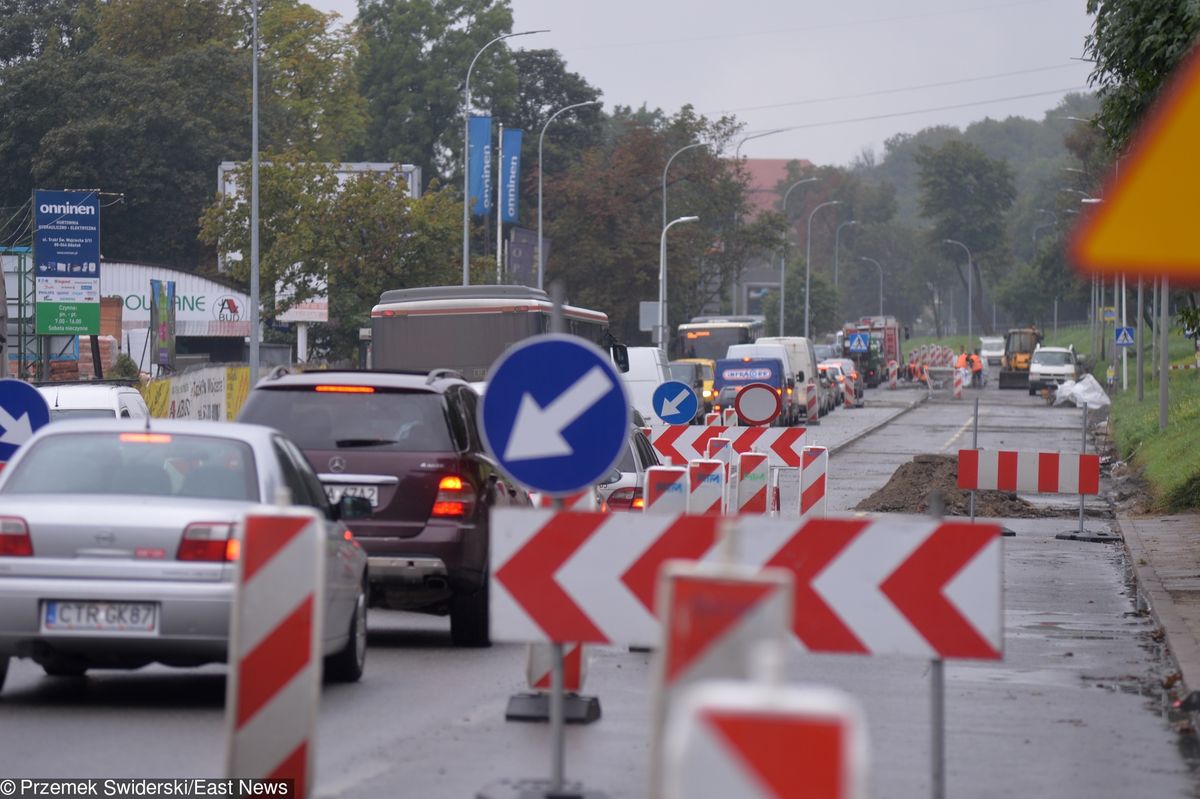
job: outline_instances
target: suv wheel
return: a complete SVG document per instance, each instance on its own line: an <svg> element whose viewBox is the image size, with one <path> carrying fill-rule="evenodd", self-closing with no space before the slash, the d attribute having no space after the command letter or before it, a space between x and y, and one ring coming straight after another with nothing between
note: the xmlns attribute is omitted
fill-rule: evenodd
<svg viewBox="0 0 1200 799"><path fill-rule="evenodd" d="M490 647L489 626L489 580L485 579L483 585L474 593L463 596L455 596L451 601L450 619L451 623L451 638L454 645L460 647Z"/></svg>
<svg viewBox="0 0 1200 799"><path fill-rule="evenodd" d="M325 676L328 681L340 683L352 683L360 680L364 670L367 644L367 596L365 586L360 588L349 624L349 637L344 647L336 653L327 658L325 664Z"/></svg>

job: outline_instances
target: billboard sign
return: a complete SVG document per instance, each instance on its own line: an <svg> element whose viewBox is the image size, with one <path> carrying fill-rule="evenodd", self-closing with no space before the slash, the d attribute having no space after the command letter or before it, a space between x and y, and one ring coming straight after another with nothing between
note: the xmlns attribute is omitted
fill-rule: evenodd
<svg viewBox="0 0 1200 799"><path fill-rule="evenodd" d="M176 311L175 282L152 279L150 283L151 287L151 332L154 337L154 363L168 371L175 371L176 339Z"/></svg>
<svg viewBox="0 0 1200 799"><path fill-rule="evenodd" d="M97 191L60 191L36 190L34 194L34 247L36 286L36 334L41 335L98 335L100 331L100 246L99 196Z"/></svg>

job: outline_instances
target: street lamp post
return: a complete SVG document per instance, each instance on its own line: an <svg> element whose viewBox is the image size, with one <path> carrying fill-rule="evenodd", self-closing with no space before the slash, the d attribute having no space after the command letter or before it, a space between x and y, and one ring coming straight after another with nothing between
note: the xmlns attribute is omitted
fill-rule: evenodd
<svg viewBox="0 0 1200 799"><path fill-rule="evenodd" d="M820 177L809 177L797 181L787 188L784 194L781 206L785 219L785 227L783 233L783 246L780 259L779 316L779 335L784 337L785 293L786 258L787 232L787 203L792 190L801 185L808 183L819 181Z"/></svg>
<svg viewBox="0 0 1200 799"><path fill-rule="evenodd" d="M544 262L543 245L543 146L545 133L551 122L560 115L570 110L582 107L601 104L600 100L572 104L562 108L552 114L543 126L539 135L538 148L538 223L536 248L538 261L537 282L537 289L543 289Z"/></svg>
<svg viewBox="0 0 1200 799"><path fill-rule="evenodd" d="M971 349L972 335L972 314L973 308L972 304L973 284L973 266L971 253L968 247L964 244L956 240L948 239L943 239L944 243L954 244L962 247L967 254L968 260L967 332L968 344Z"/></svg>
<svg viewBox="0 0 1200 799"><path fill-rule="evenodd" d="M811 289L811 256L812 222L817 211L826 206L841 205L841 200L832 200L817 205L809 215L807 227L806 250L806 272L804 318L804 338L810 338L810 323L811 303L810 299Z"/></svg>
<svg viewBox="0 0 1200 799"><path fill-rule="evenodd" d="M667 296L666 273L666 238L668 230L673 226L680 223L694 222L699 220L699 216L685 216L674 220L664 226L660 238L660 264L659 287L659 345L665 357L667 353L667 319L666 306Z"/></svg>
<svg viewBox="0 0 1200 799"><path fill-rule="evenodd" d="M469 285L469 204L470 200L469 177L469 137L471 104L470 81L471 74L478 59L491 45L508 38L546 32L549 30L535 30L501 35L487 42L476 54L470 63L466 76L464 90L463 196L462 249L462 280L464 286Z"/></svg>
<svg viewBox="0 0 1200 799"><path fill-rule="evenodd" d="M258 381L260 362L259 329L260 316L259 209L258 83L258 52L259 48L258 25L258 0L252 2L252 135L251 180L250 305L249 313L250 329L248 360L250 385Z"/></svg>
<svg viewBox="0 0 1200 799"><path fill-rule="evenodd" d="M843 227L850 225L857 225L859 221L851 219L843 222L839 224L835 231L835 262L834 281L835 289L839 284L840 248L840 232Z"/></svg>
<svg viewBox="0 0 1200 799"><path fill-rule="evenodd" d="M884 301L884 293L883 289L884 281L884 277L882 265L875 259L865 256L860 256L859 260L873 263L879 269L879 315L883 317Z"/></svg>
<svg viewBox="0 0 1200 799"><path fill-rule="evenodd" d="M676 157L686 151L693 148L704 146L704 142L696 142L684 146L675 151L668 159L664 168L662 178L662 225L664 228L667 224L667 176L669 168Z"/></svg>

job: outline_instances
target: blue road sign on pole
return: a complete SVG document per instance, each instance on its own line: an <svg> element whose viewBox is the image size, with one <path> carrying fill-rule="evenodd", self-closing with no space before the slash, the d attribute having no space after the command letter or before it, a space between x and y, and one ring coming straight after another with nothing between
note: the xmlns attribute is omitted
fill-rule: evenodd
<svg viewBox="0 0 1200 799"><path fill-rule="evenodd" d="M0 435L0 462L8 462L21 444L32 436L34 431L49 423L49 410L47 402L37 389L24 381L13 379L0 379L0 427L3 431Z"/></svg>
<svg viewBox="0 0 1200 799"><path fill-rule="evenodd" d="M526 488L554 496L570 494L595 484L612 471L628 442L632 425L630 409L623 382L607 354L593 344L577 337L552 334L532 337L509 349L490 369L481 410L483 439L504 472Z"/></svg>
<svg viewBox="0 0 1200 799"><path fill-rule="evenodd" d="M665 423L675 425L688 424L695 418L699 405L699 401L692 387L681 381L672 380L660 384L655 390L652 396L652 405L655 413Z"/></svg>
<svg viewBox="0 0 1200 799"><path fill-rule="evenodd" d="M1133 327L1118 327L1115 328L1115 341L1116 345L1124 347L1134 346L1135 342L1135 335Z"/></svg>
<svg viewBox="0 0 1200 799"><path fill-rule="evenodd" d="M864 333L852 333L849 339L849 351L857 353L866 353L869 349L869 336Z"/></svg>

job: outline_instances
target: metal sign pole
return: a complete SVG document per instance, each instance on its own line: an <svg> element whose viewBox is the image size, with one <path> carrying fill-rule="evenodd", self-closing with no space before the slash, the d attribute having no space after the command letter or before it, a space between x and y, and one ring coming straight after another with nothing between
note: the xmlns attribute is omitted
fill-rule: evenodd
<svg viewBox="0 0 1200 799"><path fill-rule="evenodd" d="M1082 405L1082 425L1081 454L1086 454L1087 450L1087 442L1086 438L1087 432L1087 422L1088 406L1086 402ZM1085 495L1081 492L1079 504L1079 535L1083 537L1084 533Z"/></svg>
<svg viewBox="0 0 1200 799"><path fill-rule="evenodd" d="M979 406L979 397L976 395L974 403L972 449L978 449ZM973 524L976 517L976 489L971 489L969 501L970 509L970 518Z"/></svg>
<svg viewBox="0 0 1200 799"><path fill-rule="evenodd" d="M944 660L934 659L931 664L932 756L932 799L944 799L945 793L944 753L945 749L945 705Z"/></svg>
<svg viewBox="0 0 1200 799"><path fill-rule="evenodd" d="M553 663L550 704L550 720L552 740L552 762L550 796L557 796L563 793L565 766L565 733L564 648L562 643L556 642L552 643ZM554 498L553 505L556 513L564 511L565 505L563 498ZM556 308L562 307L556 302Z"/></svg>

